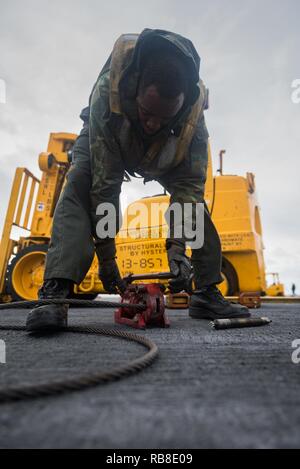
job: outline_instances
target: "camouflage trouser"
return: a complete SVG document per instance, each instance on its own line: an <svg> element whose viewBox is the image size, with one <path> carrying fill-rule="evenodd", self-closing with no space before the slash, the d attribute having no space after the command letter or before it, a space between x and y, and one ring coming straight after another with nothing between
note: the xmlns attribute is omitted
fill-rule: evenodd
<svg viewBox="0 0 300 469"><path fill-rule="evenodd" d="M88 128L84 127L74 146L73 155L73 163L67 177L67 182L57 205L54 216L52 236L46 262L45 279L60 278L69 279L80 285L89 270L95 251L93 237L93 226L91 214L90 191L92 181L90 165L89 137ZM221 250L220 239L208 212L206 208L204 223L204 244L202 248L193 250L192 255L192 262L194 269L195 284L197 289L207 285L219 283L223 280L220 275L221 265Z"/></svg>

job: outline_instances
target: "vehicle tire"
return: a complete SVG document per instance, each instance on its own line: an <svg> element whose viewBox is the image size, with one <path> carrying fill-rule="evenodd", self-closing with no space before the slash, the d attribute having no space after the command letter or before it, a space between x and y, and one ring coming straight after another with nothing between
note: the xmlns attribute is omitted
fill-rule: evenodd
<svg viewBox="0 0 300 469"><path fill-rule="evenodd" d="M11 296L12 301L28 301L37 300L38 296L38 290L42 287L43 281L46 253L48 252L48 245L40 245L33 245L25 248L16 255L11 262L8 267L6 276L7 294ZM74 293L69 297L73 299L90 300L95 300L99 293L81 294Z"/></svg>
<svg viewBox="0 0 300 469"><path fill-rule="evenodd" d="M45 260L48 249L48 245L44 244L39 245L32 245L25 248L17 254L14 257L8 266L6 277L6 288L7 292L11 297L13 301L29 301L36 300L38 296L38 291L42 285L45 265Z"/></svg>
<svg viewBox="0 0 300 469"><path fill-rule="evenodd" d="M231 263L224 257L223 256L222 263L222 276L224 277L224 281L219 287L224 296L234 296L239 294L239 286L238 277L236 271Z"/></svg>

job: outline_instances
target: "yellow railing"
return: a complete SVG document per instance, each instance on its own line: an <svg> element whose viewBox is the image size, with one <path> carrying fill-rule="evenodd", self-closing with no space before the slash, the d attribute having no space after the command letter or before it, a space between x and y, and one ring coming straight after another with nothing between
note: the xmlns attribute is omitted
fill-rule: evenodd
<svg viewBox="0 0 300 469"><path fill-rule="evenodd" d="M36 192L36 188L40 181L29 171L25 168L17 168L16 170L7 211L0 245L0 294L2 294L5 286L5 276L8 263L13 251L14 245L17 243L11 239L11 235L12 227L15 226L30 231L30 222L31 224L30 216L34 202L34 196ZM25 206L25 200L28 195L28 199Z"/></svg>

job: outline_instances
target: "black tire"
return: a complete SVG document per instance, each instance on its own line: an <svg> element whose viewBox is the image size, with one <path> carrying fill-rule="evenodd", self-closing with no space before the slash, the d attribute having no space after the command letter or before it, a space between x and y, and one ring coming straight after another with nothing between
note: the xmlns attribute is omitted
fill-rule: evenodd
<svg viewBox="0 0 300 469"><path fill-rule="evenodd" d="M228 289L227 296L234 296L239 294L239 286L238 277L236 271L231 263L224 257L223 256L222 263L222 272L225 277L226 277L228 284Z"/></svg>
<svg viewBox="0 0 300 469"><path fill-rule="evenodd" d="M7 294L11 296L12 301L23 301L27 299L18 294L15 289L13 283L13 271L15 267L21 258L28 254L36 251L40 251L45 252L45 256L48 251L48 245L32 245L26 248L25 248L16 255L10 263L7 269L6 278L6 288ZM98 293L83 294L78 294L74 293L69 297L73 299L89 300L91 301L97 298Z"/></svg>
<svg viewBox="0 0 300 469"><path fill-rule="evenodd" d="M15 256L8 266L6 274L6 288L7 294L11 296L12 301L23 301L26 299L19 295L15 290L13 283L13 272L15 267L22 257L28 254L36 251L40 251L45 252L45 256L48 251L48 245L43 244L39 245L32 245L24 249L17 254Z"/></svg>

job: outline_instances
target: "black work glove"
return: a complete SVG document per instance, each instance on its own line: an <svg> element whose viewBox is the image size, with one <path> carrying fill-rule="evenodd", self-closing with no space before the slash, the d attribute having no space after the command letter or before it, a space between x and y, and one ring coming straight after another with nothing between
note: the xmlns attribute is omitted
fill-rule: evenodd
<svg viewBox="0 0 300 469"><path fill-rule="evenodd" d="M192 269L191 264L189 258L185 254L185 247L175 244L171 244L167 251L170 271L176 278L170 280L169 283L170 292L174 294L174 293L178 293L184 290L188 292L191 290L192 274Z"/></svg>
<svg viewBox="0 0 300 469"><path fill-rule="evenodd" d="M107 293L113 294L124 293L127 286L125 281L121 278L119 270L117 263L115 259L109 259L107 260L102 260L99 267L99 277L102 282L104 288Z"/></svg>

